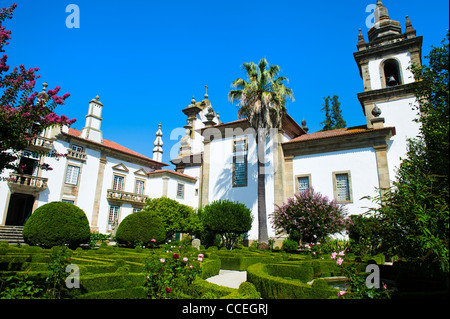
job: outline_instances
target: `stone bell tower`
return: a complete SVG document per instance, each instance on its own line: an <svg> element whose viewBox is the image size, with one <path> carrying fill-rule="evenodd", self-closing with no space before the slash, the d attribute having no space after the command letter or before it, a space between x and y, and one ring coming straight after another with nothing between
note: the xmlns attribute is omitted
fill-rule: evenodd
<svg viewBox="0 0 450 319"><path fill-rule="evenodd" d="M405 24L405 30L402 34L402 28L400 22L391 19L387 9L380 0L377 0L375 12L375 23L368 31L368 41L367 43L360 28L357 46L358 51L354 55L364 86L364 92L357 95L366 119L366 124L369 129L385 126L395 127L396 135L388 141L388 158L391 178L395 176L395 169L400 163L400 157L404 158L407 150L407 139L416 137L419 133L420 125L413 120L417 117L417 112L414 108L418 103L413 92L415 84L414 76L409 68L411 64L421 65L422 36L416 36L416 31L412 26L411 20L406 15Z"/></svg>

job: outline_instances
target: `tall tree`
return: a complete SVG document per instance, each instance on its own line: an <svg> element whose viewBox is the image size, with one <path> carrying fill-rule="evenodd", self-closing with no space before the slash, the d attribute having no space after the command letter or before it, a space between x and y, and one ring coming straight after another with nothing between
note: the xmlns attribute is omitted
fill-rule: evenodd
<svg viewBox="0 0 450 319"><path fill-rule="evenodd" d="M247 80L239 78L232 82L232 89L229 93L229 98L231 102L238 101L238 105L239 109L238 114L239 118L247 118L251 127L255 130L257 146L258 160L258 241L264 243L268 244L267 214L266 207L264 163L265 147L267 137L271 128L281 129L282 119L286 111L285 105L287 98L293 99L293 94L291 89L287 87L283 84L289 80L284 77L277 77L281 68L277 65L269 65L266 59L262 58L257 65L253 62L247 62L242 64L242 68L246 72Z"/></svg>
<svg viewBox="0 0 450 319"><path fill-rule="evenodd" d="M397 179L391 192L378 198L383 203L375 210L384 227L383 238L386 246L391 248L393 253L405 258L419 262L424 266L440 266L440 270L448 275L449 267L449 116L449 47L448 34L441 47L433 47L428 57L430 64L422 66L413 65L412 70L415 76L415 93L419 103L417 120L422 124L418 138L410 139L408 151L397 172Z"/></svg>
<svg viewBox="0 0 450 319"><path fill-rule="evenodd" d="M321 131L325 131L342 128L346 127L346 123L342 116L342 112L340 106L341 105L338 99L339 98L336 94L332 98L329 96L324 98L324 106L321 110L325 112L325 120L320 123L324 126ZM331 109L330 106L330 101L331 103Z"/></svg>
<svg viewBox="0 0 450 319"><path fill-rule="evenodd" d="M14 67L12 71L8 73L10 67L7 63L8 56L5 53L0 60L0 173L5 169L12 169L21 173L21 168L18 164L21 153L29 144L32 139L45 129L57 125L71 125L76 120L70 120L64 115L58 116L52 111L59 105L63 105L65 100L71 95L68 92L62 96L57 95L60 89L59 85L52 90L39 92L35 91L33 92L36 82L40 75L37 75L38 68L31 68L27 70L24 66ZM10 39L11 31L6 29L3 25L4 20L13 18L13 11L18 5L14 4L7 8L0 9L0 52L5 52L4 47L9 44L8 40ZM60 156L61 154L53 153L52 156ZM42 168L48 168L48 166L43 165Z"/></svg>

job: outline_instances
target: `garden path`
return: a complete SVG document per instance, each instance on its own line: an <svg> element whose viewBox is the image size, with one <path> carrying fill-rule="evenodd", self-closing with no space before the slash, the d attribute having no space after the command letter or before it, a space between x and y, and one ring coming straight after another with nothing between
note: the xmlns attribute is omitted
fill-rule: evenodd
<svg viewBox="0 0 450 319"><path fill-rule="evenodd" d="M227 270L221 269L218 275L207 278L206 281L219 285L237 289L241 283L246 281L247 279L247 272L245 271L241 271Z"/></svg>

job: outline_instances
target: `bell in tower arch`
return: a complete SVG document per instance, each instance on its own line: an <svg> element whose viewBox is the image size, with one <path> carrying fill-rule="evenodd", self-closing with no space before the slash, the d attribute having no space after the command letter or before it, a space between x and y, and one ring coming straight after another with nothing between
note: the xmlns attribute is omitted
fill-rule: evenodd
<svg viewBox="0 0 450 319"><path fill-rule="evenodd" d="M388 86L394 86L398 84L397 81L393 75L389 76L387 83Z"/></svg>

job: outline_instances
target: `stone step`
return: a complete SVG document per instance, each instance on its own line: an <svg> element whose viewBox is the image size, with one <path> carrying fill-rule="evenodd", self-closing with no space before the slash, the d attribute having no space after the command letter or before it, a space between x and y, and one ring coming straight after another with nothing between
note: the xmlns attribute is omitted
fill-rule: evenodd
<svg viewBox="0 0 450 319"><path fill-rule="evenodd" d="M24 243L24 240L22 235L23 227L24 226L1 226L0 229L0 241L6 241L11 244L20 243Z"/></svg>

